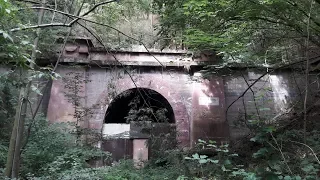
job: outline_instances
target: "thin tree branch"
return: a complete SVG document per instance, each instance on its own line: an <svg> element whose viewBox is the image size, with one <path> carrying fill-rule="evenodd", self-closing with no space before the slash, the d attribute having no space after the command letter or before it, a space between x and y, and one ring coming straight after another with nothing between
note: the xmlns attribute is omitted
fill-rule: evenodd
<svg viewBox="0 0 320 180"><path fill-rule="evenodd" d="M97 8L103 5L105 5L113 2L117 2L120 0L112 0L110 1L106 1L96 4L89 10L80 16L82 16L83 17L87 15L93 11Z"/></svg>
<svg viewBox="0 0 320 180"><path fill-rule="evenodd" d="M54 21L55 16L56 12L54 11L52 16L51 23L55 22ZM55 10L57 10L57 0L54 0L55 4Z"/></svg>
<svg viewBox="0 0 320 180"><path fill-rule="evenodd" d="M306 49L306 70L305 79L306 83L305 88L304 108L304 124L303 128L304 134L304 142L306 145L307 122L308 117L307 116L307 102L309 94L309 70L310 66L309 59L309 47L310 29L310 23L311 11L313 7L313 0L310 1L310 6L308 22L307 29Z"/></svg>
<svg viewBox="0 0 320 180"><path fill-rule="evenodd" d="M250 87L250 91L252 92L254 104L255 104L255 108L260 122L260 119L261 121L259 110L257 106L256 100L255 97L255 93L252 88L253 87ZM241 74L244 80L248 87L250 86L250 85L242 72L241 73Z"/></svg>
<svg viewBox="0 0 320 180"><path fill-rule="evenodd" d="M312 153L316 159L318 163L319 165L320 163L320 161L316 154L311 147L304 143L299 142L295 141L289 140L291 142L306 146L308 148L309 148Z"/></svg>
<svg viewBox="0 0 320 180"><path fill-rule="evenodd" d="M314 18L309 15L311 14L304 11L299 6L298 8L298 4L294 2L291 2L287 0L287 3L294 7L296 7L301 13L312 21L319 27L320 27L320 22L316 21L316 19L314 19Z"/></svg>
<svg viewBox="0 0 320 180"><path fill-rule="evenodd" d="M67 23L57 23L43 24L31 26L19 28L15 28L10 30L11 32L15 32L15 31L31 29L40 28L50 27L61 26L70 27L79 20L83 17L87 15L93 11L98 7L109 3L116 2L118 1L116 0L110 0L112 1L107 1L99 3L95 5L90 9L82 15L80 16L75 16L71 14L56 10L56 9L47 8L43 7L32 7L28 9L38 9L49 10L55 12L57 12L61 14L67 15L72 17L76 17L76 19L74 19L70 22L66 24ZM2 34L1 32L0 34Z"/></svg>
<svg viewBox="0 0 320 180"><path fill-rule="evenodd" d="M23 2L33 4L41 5L41 2L34 1L30 0L12 0L18 2ZM50 5L47 3L44 5L49 7L53 5Z"/></svg>
<svg viewBox="0 0 320 180"><path fill-rule="evenodd" d="M248 128L250 126L248 124L247 111L246 104L245 103L245 99L246 98L242 97L242 102L244 110L244 112L245 124ZM251 132L251 129L249 128L250 130Z"/></svg>
<svg viewBox="0 0 320 180"><path fill-rule="evenodd" d="M27 99L32 116L34 113L32 108L32 104L30 100L31 99Z"/></svg>
<svg viewBox="0 0 320 180"><path fill-rule="evenodd" d="M252 87L265 76L277 70L288 67L298 64L305 62L307 60L302 60L288 64L278 67L275 68L268 71L264 73L253 82L243 93L228 106L226 110L226 115L228 112L228 111L232 105L236 102L248 92L246 91L249 91L251 87ZM314 57L314 59L318 58L319 57Z"/></svg>
<svg viewBox="0 0 320 180"><path fill-rule="evenodd" d="M270 134L272 138L276 144L277 148L281 155L284 162L287 167L289 172L291 173L289 174L293 174L290 168L284 155L281 148L280 147L276 139L271 132Z"/></svg>
<svg viewBox="0 0 320 180"><path fill-rule="evenodd" d="M72 20L70 23L59 23L43 24L40 26L37 25L20 28L15 28L10 30L11 32L15 32L15 31L31 29L37 28L56 27L70 27L76 22L79 20L87 21L88 22L102 26L104 26L116 31L117 32L120 34L141 44L150 55L163 67L165 67L165 65L157 58L151 53L145 44L141 41L133 37L126 34L119 30L118 29L106 24L97 22L92 20L90 20L80 16L74 15L68 13L53 9L49 8L37 7L32 7L29 9L42 9L55 12L71 17L78 19L77 21ZM0 33L1 35L1 31Z"/></svg>

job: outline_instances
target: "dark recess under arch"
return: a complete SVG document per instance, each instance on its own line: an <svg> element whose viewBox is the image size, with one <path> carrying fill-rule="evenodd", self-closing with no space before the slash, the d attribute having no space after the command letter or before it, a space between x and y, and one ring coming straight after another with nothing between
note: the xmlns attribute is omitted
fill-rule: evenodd
<svg viewBox="0 0 320 180"><path fill-rule="evenodd" d="M135 98L139 98L137 105L138 108L142 108L151 107L153 110L153 112L156 112L157 110L165 108L167 110L165 114L168 120L167 123L175 123L174 114L173 110L170 104L165 97L164 97L159 93L153 90L145 88L133 88L123 92L117 96L116 97L109 105L108 109L107 110L104 122L107 123L127 123L127 120L124 118L128 116L131 106L129 105ZM153 122L159 122L155 118L151 118Z"/></svg>

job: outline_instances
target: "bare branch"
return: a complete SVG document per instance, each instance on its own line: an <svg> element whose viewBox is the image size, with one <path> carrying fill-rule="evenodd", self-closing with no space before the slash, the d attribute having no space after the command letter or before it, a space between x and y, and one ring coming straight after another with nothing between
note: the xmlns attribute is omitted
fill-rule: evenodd
<svg viewBox="0 0 320 180"><path fill-rule="evenodd" d="M30 0L15 0L13 1L19 2L23 2L32 4L41 5L41 2ZM47 3L44 5L50 7L48 6L53 6L51 5L50 5Z"/></svg>
<svg viewBox="0 0 320 180"><path fill-rule="evenodd" d="M53 24L55 16L56 12L54 12L52 16L51 24L52 22ZM53 1L55 2L55 11L57 8L57 0Z"/></svg>
<svg viewBox="0 0 320 180"><path fill-rule="evenodd" d="M142 45L149 54L163 67L165 67L165 65L157 58L151 53L145 44L141 41L135 38L124 33L116 28L113 27L107 24L101 23L91 20L84 18L84 17L71 14L61 11L49 8L41 7L31 7L31 9L42 9L59 13L66 16L76 18L69 23L68 24L64 23L58 23L44 24L40 26L34 25L36 26L27 26L29 27L11 29L10 31L13 32L21 30L24 30L36 28L55 27L55 26L66 27L70 27L79 20L87 21L88 22L102 26L107 27L113 30L114 30L120 34L133 40L137 42ZM76 20L77 18L77 21L73 21Z"/></svg>
<svg viewBox="0 0 320 180"><path fill-rule="evenodd" d="M14 32L22 30L36 29L40 28L53 27L68 27L72 26L70 24L60 23L49 23L51 24L46 24L36 25L24 27L16 28L10 30L10 32ZM2 34L1 32L0 34Z"/></svg>
<svg viewBox="0 0 320 180"><path fill-rule="evenodd" d="M257 104L254 89L253 91L252 87L250 87L251 93L252 91L253 99L255 107L259 120L261 120L259 110ZM248 87L250 86L250 85L242 72L241 73L241 74L244 80Z"/></svg>
<svg viewBox="0 0 320 180"><path fill-rule="evenodd" d="M320 161L313 149L308 145L307 144L295 141L289 140L291 142L306 146L309 150L310 148L310 150L316 159L317 161L319 165L320 163Z"/></svg>
<svg viewBox="0 0 320 180"><path fill-rule="evenodd" d="M43 24L30 26L18 28L11 29L10 32L15 32L15 31L32 29L41 28L52 27L59 26L70 27L79 20L84 18L81 18L87 15L93 11L98 7L109 3L115 2L118 0L110 0L112 1L107 1L99 3L95 5L89 10L82 15L80 16L74 15L60 11L59 11L55 9L48 8L42 7L32 7L28 9L38 9L49 10L55 12L71 17L75 17L77 18L73 20L67 24L65 23L57 23ZM2 34L1 32L0 34Z"/></svg>
<svg viewBox="0 0 320 180"><path fill-rule="evenodd" d="M305 51L306 55L306 70L305 79L306 83L305 88L304 108L304 124L303 128L304 134L304 143L306 143L307 123L308 118L307 113L307 105L309 94L309 82L310 84L309 75L310 63L309 56L309 52L308 47L309 49L310 30L310 25L311 11L313 7L313 0L310 0L310 6L308 22L307 27L307 37L305 41L306 43L306 47Z"/></svg>
<svg viewBox="0 0 320 180"><path fill-rule="evenodd" d="M87 15L96 9L97 7L107 4L118 1L116 0L110 0L112 1L107 1L99 3L95 5L89 10L80 16L83 17ZM73 20L68 24L72 24L71 25L78 21L80 18L81 17L77 17L77 18Z"/></svg>
<svg viewBox="0 0 320 180"><path fill-rule="evenodd" d="M236 102L248 92L246 91L248 91L258 82L265 76L268 74L269 74L277 70L288 67L298 64L305 62L307 60L302 60L295 62L281 66L270 70L264 73L259 77L249 86L248 87L243 93L228 106L226 110L226 115L228 112L228 111L232 105ZM315 59L318 57L314 57Z"/></svg>
<svg viewBox="0 0 320 180"><path fill-rule="evenodd" d="M288 164L286 159L283 153L281 148L278 143L276 139L273 135L274 134L270 133L271 136L275 143L276 143L277 149L280 153L284 162L287 167L289 172L291 173L289 174L293 174L291 170L289 165Z"/></svg>
<svg viewBox="0 0 320 180"><path fill-rule="evenodd" d="M87 15L91 12L95 10L97 8L103 5L104 5L114 2L118 2L118 0L113 0L109 1L106 1L96 4L89 10L80 16L82 16L83 17Z"/></svg>

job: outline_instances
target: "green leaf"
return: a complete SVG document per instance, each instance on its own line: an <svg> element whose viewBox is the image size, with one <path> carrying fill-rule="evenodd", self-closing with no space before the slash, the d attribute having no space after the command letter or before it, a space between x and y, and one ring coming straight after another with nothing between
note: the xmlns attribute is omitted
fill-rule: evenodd
<svg viewBox="0 0 320 180"><path fill-rule="evenodd" d="M265 130L267 132L271 133L275 131L276 130L275 127L271 126L267 127L263 130Z"/></svg>
<svg viewBox="0 0 320 180"><path fill-rule="evenodd" d="M224 149L224 150L221 151L224 152L226 153L230 151L228 149Z"/></svg>
<svg viewBox="0 0 320 180"><path fill-rule="evenodd" d="M222 145L219 147L223 147L228 148L229 146L229 144L224 144L226 145Z"/></svg>
<svg viewBox="0 0 320 180"><path fill-rule="evenodd" d="M254 125L259 123L259 120L248 120L249 124Z"/></svg>
<svg viewBox="0 0 320 180"><path fill-rule="evenodd" d="M22 40L21 43L22 45L26 45L30 43L29 41Z"/></svg>
<svg viewBox="0 0 320 180"><path fill-rule="evenodd" d="M215 164L218 164L219 162L219 160L214 160L210 159L209 161Z"/></svg>
<svg viewBox="0 0 320 180"><path fill-rule="evenodd" d="M299 176L295 176L294 179L296 180L300 180L303 179Z"/></svg>
<svg viewBox="0 0 320 180"><path fill-rule="evenodd" d="M193 154L192 157L194 159L200 159L199 154L197 153L195 154Z"/></svg>
<svg viewBox="0 0 320 180"><path fill-rule="evenodd" d="M200 155L200 159L205 159L209 156L206 155Z"/></svg>
<svg viewBox="0 0 320 180"><path fill-rule="evenodd" d="M284 180L290 180L293 179L289 176L286 176L285 175Z"/></svg>
<svg viewBox="0 0 320 180"><path fill-rule="evenodd" d="M277 175L270 173L268 173L265 177L264 179L269 180L278 180L279 179Z"/></svg>
<svg viewBox="0 0 320 180"><path fill-rule="evenodd" d="M238 157L240 155L236 154L229 154L230 157Z"/></svg>
<svg viewBox="0 0 320 180"><path fill-rule="evenodd" d="M305 167L301 168L304 172L309 173L315 170L314 166L311 164L306 165Z"/></svg>
<svg viewBox="0 0 320 180"><path fill-rule="evenodd" d="M257 135L256 137L250 138L250 141L255 142L257 141Z"/></svg>
<svg viewBox="0 0 320 180"><path fill-rule="evenodd" d="M227 159L227 160L224 161L224 165L230 165L231 163L231 161Z"/></svg>
<svg viewBox="0 0 320 180"><path fill-rule="evenodd" d="M31 87L32 91L36 92L38 95L42 95L42 94L38 88L33 85Z"/></svg>
<svg viewBox="0 0 320 180"><path fill-rule="evenodd" d="M228 171L224 165L222 165L221 168L221 170L225 172L226 171Z"/></svg>
<svg viewBox="0 0 320 180"><path fill-rule="evenodd" d="M204 159L200 159L199 162L200 164L204 164L208 162L208 160Z"/></svg>
<svg viewBox="0 0 320 180"><path fill-rule="evenodd" d="M206 146L216 148L217 146L213 144L209 144Z"/></svg>
<svg viewBox="0 0 320 180"><path fill-rule="evenodd" d="M4 31L0 30L0 35L2 32L3 37L6 39L11 40L9 41L14 42L12 38L9 34Z"/></svg>
<svg viewBox="0 0 320 180"><path fill-rule="evenodd" d="M255 153L253 155L254 158L257 158L263 156L267 154L268 150L267 148L262 148L260 149Z"/></svg>

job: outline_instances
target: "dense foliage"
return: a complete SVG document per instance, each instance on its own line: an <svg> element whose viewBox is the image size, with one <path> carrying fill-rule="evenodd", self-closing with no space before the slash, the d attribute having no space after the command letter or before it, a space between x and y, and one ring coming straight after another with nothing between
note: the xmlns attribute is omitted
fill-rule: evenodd
<svg viewBox="0 0 320 180"><path fill-rule="evenodd" d="M154 6L156 11L160 16L160 35L170 39L179 37L183 38L184 42L191 48L197 50L215 50L222 54L227 62L236 61L256 63L266 63L271 64L279 62L289 62L296 61L303 57L302 53L305 47L305 40L307 37L313 46L319 47L319 39L320 21L319 13L320 1L291 0L214 0L216 1L208 0L154 0Z"/></svg>
<svg viewBox="0 0 320 180"><path fill-rule="evenodd" d="M268 65L276 63L288 63L308 59L310 55L318 56L316 52L320 46L320 0L152 0L127 0L98 7L88 14L87 20L81 18L72 27L65 25L102 1L69 1L51 0L45 1L48 8L41 23L46 25L38 34L35 29L37 24L39 1L28 2L0 0L0 63L1 67L0 88L0 179L5 168L13 123L16 118L20 119L19 104L23 101L32 107L37 104L31 98L18 96L19 90L24 88L29 82L34 81L31 87L32 93L42 96L41 85L34 80L42 79L49 81L59 77L52 66L46 67L41 66L38 61L31 58L32 51L36 52L38 59L45 56L57 59L56 42L63 37L66 43L71 36L87 36L96 40L95 44L102 43L105 47L113 49L126 49L144 43L149 48L156 47L161 49L173 44L182 48L186 45L192 51L216 51L223 57L226 63L235 62L246 62L256 65ZM90 146L88 142L80 141L84 135L90 135L86 129L80 129L79 124L91 114L90 109L79 108L82 100L80 84L87 83L79 81L81 74L76 73L70 78L64 77L65 83L71 94L66 93L67 99L74 107L76 124L49 124L45 117L36 112L32 112L32 108L25 112L26 116L25 130L21 152L20 177L24 179L103 179L107 180L174 179L283 179L288 180L319 179L320 163L319 159L320 143L319 123L310 119L308 129L301 129L302 118L295 124L288 119L289 124L280 127L278 123L270 123L268 117L261 117L262 121L252 120L245 126L252 132L237 144L220 144L216 142L199 140L196 148L184 151L176 147L175 133L155 134L150 133L150 139L154 141L149 146L156 155L146 163L143 168L136 168L133 161L124 161L101 168L92 168L90 160L99 160L103 162L111 155ZM126 120L143 122L149 121L155 115L166 123L165 110L154 111L150 108L139 108L136 102L131 102L132 108ZM41 43L33 42L39 34ZM296 117L301 109L296 109ZM145 128L149 131L155 131L151 128ZM152 13L158 14L157 19Z"/></svg>
<svg viewBox="0 0 320 180"><path fill-rule="evenodd" d="M4 167L7 154L10 136L10 134L12 127L12 123L15 112L14 106L15 106L17 102L17 98L13 98L17 95L16 88L11 84L15 81L12 81L4 75L0 77L1 81L0 86L0 138L1 136L0 145L0 167L2 168Z"/></svg>

